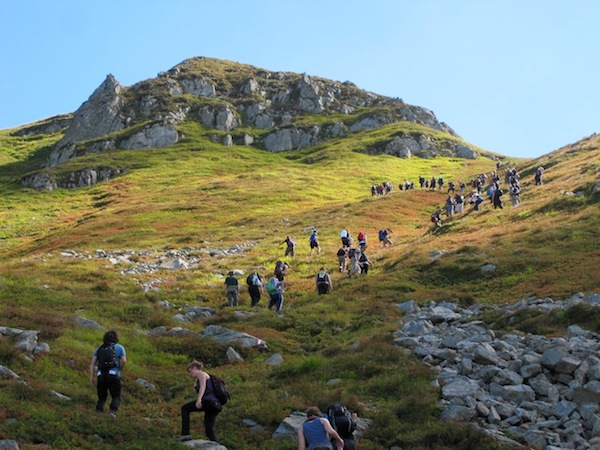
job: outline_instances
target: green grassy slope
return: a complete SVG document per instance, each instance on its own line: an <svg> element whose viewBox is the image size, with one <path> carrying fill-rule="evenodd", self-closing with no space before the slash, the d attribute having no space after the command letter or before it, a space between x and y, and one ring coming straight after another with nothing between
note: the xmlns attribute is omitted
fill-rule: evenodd
<svg viewBox="0 0 600 450"><path fill-rule="evenodd" d="M15 438L22 448L177 448L180 404L193 393L184 367L191 358L198 358L229 381L234 398L219 418L218 429L223 444L232 449L293 449L294 445L271 441L271 434L290 411L340 400L375 422L362 442L362 449L405 448L496 448L494 444L466 426L450 426L438 420L437 394L430 384L433 374L390 342L402 314L392 304L405 301L454 300L463 303L507 303L529 296L564 298L578 291L598 291L599 196L590 194L600 166L599 137L592 137L533 161L515 161L523 179L523 204L494 211L487 203L481 212L470 211L449 221L435 233L430 232L429 214L445 202L445 192L394 190L389 197L371 198L370 185L389 179L395 186L407 178L417 182L419 175L466 181L495 167L492 159L403 159L355 152L367 143L399 131L400 123L300 151L273 154L247 147L224 147L212 142L203 128L188 122L180 127L187 139L170 148L89 155L66 163L63 171L104 163L131 169L126 175L87 189L38 192L19 188L19 176L38 169L60 134L25 138L0 132L0 326L40 330L40 339L50 344L52 351L30 363L1 339L0 363L20 374L27 386L0 379L0 438ZM263 308L243 318L224 306L221 275L228 270L264 267L267 273L284 253L281 243L287 234L295 237L299 247L291 266L283 318ZM119 421L93 414L95 392L88 382L87 364L103 333L73 325L76 316L84 316L119 331L130 362L124 374L124 399ZM171 328L181 325L171 317L178 311L161 306L162 299L174 305L202 305L216 308L216 316L185 326L198 332L211 323L254 334L269 343L268 353L239 348L245 363L228 364L223 346L193 337L150 337L143 333L161 325ZM192 247L202 262L194 269L127 277L105 260L64 258L63 249L92 254L98 249L148 251ZM351 279L334 272L341 228L368 232L374 269L366 277ZM335 289L329 296L319 298L314 291L313 276L321 265L331 268ZM322 254L310 257L305 227L319 227ZM223 248L238 244L250 244L244 253L211 256L200 249ZM377 248L377 229L393 228L395 246L384 249ZM545 185L533 186L533 169L542 163L546 168ZM160 291L144 293L139 283L161 277ZM264 426L264 431L252 434L241 422L247 417ZM273 353L281 353L285 362L275 369L263 363ZM483 276L478 268L492 262L499 269ZM72 401L60 401L48 393L51 389L70 396ZM158 386L153 392L135 382L140 377ZM203 437L199 417L193 417L195 436ZM241 310L250 313L248 294L243 293ZM429 255L437 249L445 253L433 261ZM586 193L583 197L564 195L564 191ZM329 387L327 380L342 378L340 383Z"/></svg>

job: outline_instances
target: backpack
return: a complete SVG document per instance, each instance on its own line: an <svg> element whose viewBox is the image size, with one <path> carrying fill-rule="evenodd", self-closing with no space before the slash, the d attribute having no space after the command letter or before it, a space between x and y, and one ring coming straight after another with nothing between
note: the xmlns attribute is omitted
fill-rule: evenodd
<svg viewBox="0 0 600 450"><path fill-rule="evenodd" d="M249 286L253 285L254 286L260 286L261 282L259 277L257 273L255 271L248 276L246 281Z"/></svg>
<svg viewBox="0 0 600 450"><path fill-rule="evenodd" d="M213 387L213 391L218 401L223 405L227 403L231 397L227 387L224 381L220 378L216 376L211 374L210 377Z"/></svg>
<svg viewBox="0 0 600 450"><path fill-rule="evenodd" d="M274 294L279 291L278 290L278 282L277 278L274 277L270 278L266 286L266 289L269 294Z"/></svg>
<svg viewBox="0 0 600 450"><path fill-rule="evenodd" d="M275 275L278 276L282 275L284 271L284 263L281 262L276 264L274 272Z"/></svg>
<svg viewBox="0 0 600 450"><path fill-rule="evenodd" d="M318 284L325 283L326 285L327 281L327 276L326 272L321 272L319 271L317 275L317 280Z"/></svg>
<svg viewBox="0 0 600 450"><path fill-rule="evenodd" d="M97 359L97 366L100 371L107 371L110 369L118 367L117 364L116 352L115 343L111 343L109 344L100 346L97 351L96 355Z"/></svg>
<svg viewBox="0 0 600 450"><path fill-rule="evenodd" d="M337 253L337 256L345 256L346 254L346 252L344 248L340 248Z"/></svg>
<svg viewBox="0 0 600 450"><path fill-rule="evenodd" d="M352 414L348 410L343 404L333 404L328 408L327 415L332 427L335 429L342 438L347 438L352 437L352 433L356 428L356 421L352 418Z"/></svg>
<svg viewBox="0 0 600 450"><path fill-rule="evenodd" d="M355 248L351 248L348 253L348 257L351 259L355 256L356 250Z"/></svg>
<svg viewBox="0 0 600 450"><path fill-rule="evenodd" d="M361 231L361 233L360 231L357 237L359 241L361 241L365 239L365 233Z"/></svg>
<svg viewBox="0 0 600 450"><path fill-rule="evenodd" d="M379 230L379 235L378 233L379 239L380 240L384 240L387 234L385 230Z"/></svg>

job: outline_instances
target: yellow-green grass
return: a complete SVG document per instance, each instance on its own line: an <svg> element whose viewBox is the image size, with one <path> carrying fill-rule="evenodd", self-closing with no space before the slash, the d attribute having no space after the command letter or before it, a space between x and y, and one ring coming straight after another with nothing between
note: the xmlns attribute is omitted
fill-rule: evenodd
<svg viewBox="0 0 600 450"><path fill-rule="evenodd" d="M395 445L415 449L469 448L476 449L501 448L469 427L440 422L433 373L391 342L402 315L394 304L405 301L455 300L466 306L472 303L506 304L528 296L563 298L579 291L598 291L598 197L590 194L600 166L597 137L560 150L537 161L516 160L523 177L523 204L513 209L505 195L505 209L493 210L487 202L479 213L471 210L446 222L440 231L432 233L428 215L445 202L446 192L398 191L397 184L407 179L417 182L419 175L466 181L495 167L492 159L403 159L360 152L408 128L398 124L349 136L313 148L275 154L251 147L225 147L210 141L208 130L188 122L180 127L186 138L172 148L111 152L77 158L50 172L62 173L100 165L130 169L127 174L85 189L39 192L19 187L18 178L38 168L59 136L21 139L0 131L0 194L4 203L0 213L0 325L40 330L40 339L50 344L52 351L31 363L1 340L2 362L23 377L28 386L0 380L0 436L16 439L24 450L43 443L49 448L177 448L180 405L194 394L184 366L191 358L199 358L228 381L234 398L219 417L218 432L228 449L291 449L297 446L271 440L272 432L291 411L340 400L374 422L361 444L362 449L383 449ZM291 260L282 318L263 308L252 312L246 292L239 310L249 314L244 319L225 306L222 275L229 269L272 271L274 262L283 257L283 240L287 234L298 240L297 256ZM95 392L89 384L88 363L103 334L74 324L75 317L84 317L118 330L130 360L124 374L124 402L117 422L94 414ZM198 337L148 336L147 332L160 325L170 328L181 326L172 316L184 305L211 306L216 315L184 326L197 333L210 323L253 334L268 342L268 352L236 347L245 362L231 365L225 356L226 347ZM126 265L113 265L105 259L63 257L61 251L68 249L93 256L96 249L145 251L192 248L201 261L195 269L134 276L120 275ZM336 272L340 229L368 232L368 253L375 266L367 276L352 279ZM519 318L516 324L526 331L560 333L570 322L598 327L590 312L571 311L549 321L535 315ZM317 296L313 277L321 265L330 268L335 288L328 296ZM199 249L225 248L237 244L252 244L243 254L210 256ZM310 257L306 227L318 226L322 253ZM389 197L371 198L370 185L389 180L396 188ZM379 249L376 230L383 227L393 228L394 247ZM532 186L532 171L540 163L547 167L544 186ZM155 277L163 279L158 292L143 293L140 283ZM241 423L246 417L262 424L265 430L254 434ZM275 368L263 363L272 353L281 353L285 363ZM487 320L504 331L510 326L505 318L491 315ZM156 390L148 390L135 382L139 377L156 385ZM497 271L484 274L479 269L488 262L497 265ZM199 417L192 417L195 436L202 437ZM62 402L48 393L51 389L72 397ZM565 196L561 191L585 191L585 197ZM175 310L161 306L161 299L175 305ZM444 255L434 260L429 256L439 249Z"/></svg>

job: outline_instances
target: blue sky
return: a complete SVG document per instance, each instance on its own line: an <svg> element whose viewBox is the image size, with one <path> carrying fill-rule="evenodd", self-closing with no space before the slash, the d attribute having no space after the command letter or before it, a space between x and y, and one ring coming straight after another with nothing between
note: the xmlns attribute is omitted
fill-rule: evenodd
<svg viewBox="0 0 600 450"><path fill-rule="evenodd" d="M190 57L203 56L236 61L271 70L291 71L343 81L350 80L360 88L434 110L438 119L447 123L464 139L487 150L514 157L538 157L600 130L600 61L598 57L600 0L235 0L105 0L100 2L87 0L3 0L0 13L0 130L76 110L111 72L125 87L152 77Z"/></svg>

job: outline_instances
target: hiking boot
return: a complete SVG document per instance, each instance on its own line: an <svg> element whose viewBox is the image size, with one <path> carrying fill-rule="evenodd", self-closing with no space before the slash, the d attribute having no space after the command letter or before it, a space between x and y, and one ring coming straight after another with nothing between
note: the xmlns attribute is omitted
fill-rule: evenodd
<svg viewBox="0 0 600 450"><path fill-rule="evenodd" d="M178 438L179 443L180 442L184 442L192 440L192 436L188 434L189 435L183 435Z"/></svg>
<svg viewBox="0 0 600 450"><path fill-rule="evenodd" d="M112 410L110 410L109 413L112 417L116 418L117 416L117 415L116 411Z"/></svg>

